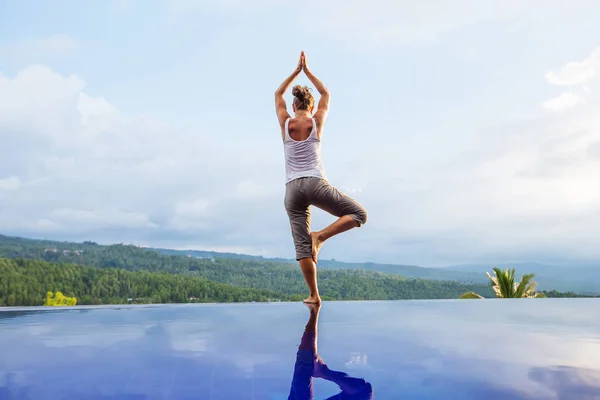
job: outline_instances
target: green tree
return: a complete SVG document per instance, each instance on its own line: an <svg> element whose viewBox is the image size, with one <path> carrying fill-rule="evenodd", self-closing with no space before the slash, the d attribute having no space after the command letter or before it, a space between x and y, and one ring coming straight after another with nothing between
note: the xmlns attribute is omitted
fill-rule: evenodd
<svg viewBox="0 0 600 400"><path fill-rule="evenodd" d="M491 282L492 289L498 298L536 298L547 297L541 292L536 292L537 283L533 279L536 274L524 274L519 282L515 281L515 268L502 270L496 267L493 268L494 276L487 272L486 273ZM462 299L483 299L484 297L472 291L464 293L459 297Z"/></svg>

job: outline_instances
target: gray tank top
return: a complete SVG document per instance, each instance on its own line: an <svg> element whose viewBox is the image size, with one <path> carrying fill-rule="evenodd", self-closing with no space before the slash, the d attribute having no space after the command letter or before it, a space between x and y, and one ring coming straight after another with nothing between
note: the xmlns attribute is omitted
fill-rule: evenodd
<svg viewBox="0 0 600 400"><path fill-rule="evenodd" d="M286 169L286 184L291 181L303 177L316 177L326 179L326 173L323 164L321 152L321 142L317 135L316 128L316 122L312 117L312 130L308 138L302 141L297 141L291 138L289 134L288 126L290 119L285 120L285 128L284 149Z"/></svg>

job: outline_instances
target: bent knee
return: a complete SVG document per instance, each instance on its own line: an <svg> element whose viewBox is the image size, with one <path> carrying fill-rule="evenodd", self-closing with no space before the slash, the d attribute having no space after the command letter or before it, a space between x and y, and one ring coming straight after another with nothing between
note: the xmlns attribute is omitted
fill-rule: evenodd
<svg viewBox="0 0 600 400"><path fill-rule="evenodd" d="M368 219L368 215L367 211L363 208L360 208L355 214L355 220L359 225L360 226L365 225Z"/></svg>

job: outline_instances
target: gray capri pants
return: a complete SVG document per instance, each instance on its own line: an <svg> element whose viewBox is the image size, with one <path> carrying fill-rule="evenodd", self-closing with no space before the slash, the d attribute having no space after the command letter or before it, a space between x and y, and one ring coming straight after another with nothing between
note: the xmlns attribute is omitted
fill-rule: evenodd
<svg viewBox="0 0 600 400"><path fill-rule="evenodd" d="M360 204L331 185L324 179L316 177L303 177L292 180L286 184L285 207L290 220L291 230L296 252L296 259L312 258L312 241L310 235L310 206L313 205L337 217L347 215L357 222L358 228L367 222L367 212Z"/></svg>

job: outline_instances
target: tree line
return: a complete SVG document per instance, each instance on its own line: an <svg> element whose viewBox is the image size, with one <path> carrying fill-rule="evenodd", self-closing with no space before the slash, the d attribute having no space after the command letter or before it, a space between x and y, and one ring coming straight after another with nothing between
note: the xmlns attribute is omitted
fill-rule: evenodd
<svg viewBox="0 0 600 400"><path fill-rule="evenodd" d="M0 236L0 257L32 259L104 268L113 268L131 271L161 272L195 278L203 278L216 282L243 288L264 290L286 296L305 296L306 286L300 270L296 265L284 262L223 258L197 258L174 255L163 255L156 251L129 245L119 245L102 246L91 242L79 243L67 243L33 240ZM465 284L454 281L445 281L410 279L401 276L372 271L342 269L320 269L319 274L320 293L327 298L345 300L371 300L447 298L456 298L463 292L476 290L483 293L492 294L491 289L486 284Z"/></svg>
<svg viewBox="0 0 600 400"><path fill-rule="evenodd" d="M77 304L112 304L132 302L151 303L262 301L296 301L305 298L306 288L301 272L296 265L280 262L226 258L197 258L174 255L164 255L152 250L126 245L102 246L92 242L70 243L13 238L0 235L0 257L4 257L0 271L0 305L42 305L47 292L60 292L77 298ZM454 299L466 292L475 292L484 297L494 297L494 290L491 285L405 278L401 276L372 271L321 269L319 273L320 292L324 300L389 300L412 299ZM549 297L568 297L562 293L542 291Z"/></svg>
<svg viewBox="0 0 600 400"><path fill-rule="evenodd" d="M128 271L123 269L90 267L69 263L53 263L39 260L11 259L0 259L0 306L30 306L43 305L48 292L60 292L69 297L75 297L79 305L141 303L229 302L268 301L298 301L304 298L306 290L303 284L301 275L282 280L281 285L289 285L285 291L272 291L264 289L241 287L209 280L204 277L148 271ZM457 283L399 279L395 277L382 276L369 278L359 271L340 273L322 279L323 300L385 300L447 298L456 298L466 287Z"/></svg>
<svg viewBox="0 0 600 400"><path fill-rule="evenodd" d="M133 272L120 269L87 267L75 264L53 263L38 260L10 259L0 258L0 306L39 306L44 305L49 292L61 292L64 296L76 298L79 305L121 304L132 303L171 303L196 302L239 302L285 300L289 298L263 290L242 288L215 282L199 277L189 277L158 272L139 271Z"/></svg>

